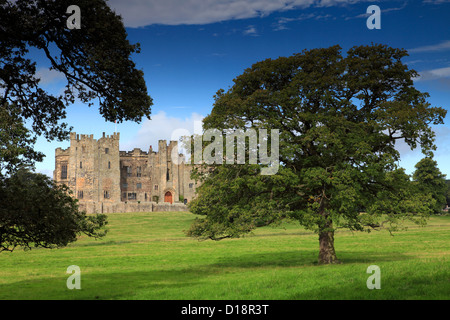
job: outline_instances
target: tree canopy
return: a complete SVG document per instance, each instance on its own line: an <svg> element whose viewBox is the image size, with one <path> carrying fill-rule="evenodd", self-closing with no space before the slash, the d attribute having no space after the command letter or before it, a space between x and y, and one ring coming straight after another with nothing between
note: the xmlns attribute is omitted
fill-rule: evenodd
<svg viewBox="0 0 450 320"><path fill-rule="evenodd" d="M276 223L284 219L293 219L319 234L319 263L333 263L338 261L334 248L334 231L339 228L361 231L385 226L395 229L401 219L409 218L423 223L423 217L430 213L430 199L414 190L408 177L397 165L400 155L395 147L396 141L403 140L412 148L420 146L424 154L431 155L435 149L432 125L442 124L446 113L443 108L433 107L426 101L428 94L415 89L413 80L418 74L401 61L408 53L404 50L374 44L367 46L357 46L350 49L344 57L340 46L307 50L291 56L265 60L254 64L235 79L232 87L226 92L222 89L217 92L212 112L203 120L204 130L215 128L221 131L258 129L279 130L279 155L280 167L276 175L260 175L262 165L246 163L242 164L211 165L197 171L197 177L202 180L197 197L191 204L191 211L204 217L196 220L188 232L192 237L216 239L241 236L260 226Z"/></svg>
<svg viewBox="0 0 450 320"><path fill-rule="evenodd" d="M23 119L31 121L33 132L38 135L43 135L50 140L57 139L62 140L67 138L69 132L67 124L61 122L65 117L66 106L78 99L84 103L93 104L94 99L98 100L100 114L108 121L141 121L143 117L149 117L152 100L148 94L142 71L137 69L131 55L139 52L139 45L129 43L121 18L109 8L104 0L82 0L76 2L81 11L81 29L67 29L67 20L71 14L66 12L72 1L40 0L0 0L0 101L0 105L13 104L20 110L20 115ZM36 68L36 63L31 56L30 50L37 50L45 55L53 70L62 73L67 80L65 93L57 96L47 92L41 87Z"/></svg>

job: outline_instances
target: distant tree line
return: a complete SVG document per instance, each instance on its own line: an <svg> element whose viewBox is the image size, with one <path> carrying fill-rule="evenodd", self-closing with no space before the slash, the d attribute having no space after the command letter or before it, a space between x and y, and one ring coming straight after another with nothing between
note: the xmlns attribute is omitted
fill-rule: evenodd
<svg viewBox="0 0 450 320"><path fill-rule="evenodd" d="M425 157L418 162L415 166L416 169L412 176L414 182L420 193L430 194L435 203L433 206L433 213L438 214L442 213L443 209L449 204L450 188L450 180L446 180L444 174L442 174L437 165L437 162L430 157Z"/></svg>

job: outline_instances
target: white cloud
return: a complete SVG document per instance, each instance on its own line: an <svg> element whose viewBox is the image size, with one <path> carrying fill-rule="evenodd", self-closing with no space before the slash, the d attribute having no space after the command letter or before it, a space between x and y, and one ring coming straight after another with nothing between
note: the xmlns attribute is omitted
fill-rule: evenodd
<svg viewBox="0 0 450 320"><path fill-rule="evenodd" d="M382 14L401 10L405 8L407 4L405 1L401 7L383 8L385 7L380 8ZM367 18L373 14L371 13L364 12L356 16L348 17L345 18L345 20L358 19L363 18Z"/></svg>
<svg viewBox="0 0 450 320"><path fill-rule="evenodd" d="M274 31L278 31L288 29L287 24L288 24L295 21L299 21L311 19L319 20L322 19L326 19L330 17L330 15L317 15L313 13L309 13L309 14L304 13L295 18L289 18L283 17L279 18L277 22L274 26L275 26Z"/></svg>
<svg viewBox="0 0 450 320"><path fill-rule="evenodd" d="M141 27L154 24L175 25L179 25L186 24L190 25L199 24L207 24L230 20L263 17L275 12L281 12L296 9L308 8L312 6L321 7L327 7L337 5L354 4L356 0L245 0L167 0L163 1L159 0L131 0L127 1L119 0L110 0L109 4L116 12L122 16L126 27Z"/></svg>
<svg viewBox="0 0 450 320"><path fill-rule="evenodd" d="M442 51L450 50L450 40L445 40L447 41L442 41L441 43L433 45L423 46L415 48L409 49L408 52L413 53L431 52L435 52Z"/></svg>
<svg viewBox="0 0 450 320"><path fill-rule="evenodd" d="M253 36L257 36L258 34L257 29L252 25L251 25L247 27L248 28L244 30L243 33L245 35Z"/></svg>
<svg viewBox="0 0 450 320"><path fill-rule="evenodd" d="M444 68L440 68L428 70L423 71L419 72L419 77L414 79L416 81L425 81L439 79L445 78L449 78L450 76L450 67L446 67Z"/></svg>
<svg viewBox="0 0 450 320"><path fill-rule="evenodd" d="M179 141L180 137L187 135L191 135L195 133L201 133L201 123L203 116L194 112L188 117L184 118L169 116L163 111L161 111L154 115L152 115L152 120L147 120L143 122L138 132L131 140L122 142L120 144L120 151L130 151L135 148L139 148L144 151L148 151L151 145L155 152L158 148L158 140L166 140L168 145L169 140L174 140ZM196 131L200 129L200 132Z"/></svg>

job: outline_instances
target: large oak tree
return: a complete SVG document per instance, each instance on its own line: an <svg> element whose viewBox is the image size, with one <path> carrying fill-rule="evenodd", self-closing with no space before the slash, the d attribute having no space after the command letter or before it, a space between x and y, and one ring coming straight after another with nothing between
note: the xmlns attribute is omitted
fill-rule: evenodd
<svg viewBox="0 0 450 320"><path fill-rule="evenodd" d="M196 172L203 183L198 189L198 196L191 204L191 212L205 216L196 220L188 232L189 236L216 240L244 235L257 227L277 223L285 219L293 219L319 235L319 263L339 263L334 246L335 229L342 228L359 231L383 227L395 230L403 219L412 219L421 224L430 212L433 202L429 196L418 193L403 169L396 167L400 156L395 142L403 140L412 148L420 146L425 155L431 155L435 147L432 125L442 124L446 113L445 109L430 106L426 99L429 94L417 91L412 80L419 75L401 61L408 52L383 45L353 46L344 57L339 46L307 50L291 56L265 60L254 64L235 79L232 87L228 91L218 90L211 114L203 120L203 129L215 128L224 132L235 129L276 129L280 130L279 153L280 167L276 175L260 175L262 164L236 164L212 165Z"/></svg>

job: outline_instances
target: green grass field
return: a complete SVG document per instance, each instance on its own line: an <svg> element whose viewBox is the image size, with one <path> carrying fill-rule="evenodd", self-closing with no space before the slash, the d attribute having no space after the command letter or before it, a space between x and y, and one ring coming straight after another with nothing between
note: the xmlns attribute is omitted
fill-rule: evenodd
<svg viewBox="0 0 450 320"><path fill-rule="evenodd" d="M450 299L450 216L433 217L425 228L411 225L408 231L397 232L393 237L386 231L367 233L356 233L341 231L336 233L336 252L343 264L320 266L316 264L318 253L318 236L294 224L287 224L277 228L268 227L259 229L247 237L218 241L199 241L186 237L182 231L187 230L195 216L189 213L136 213L132 214L109 214L109 234L101 240L82 237L76 242L63 249L35 249L28 251L17 249L12 253L6 252L0 253L0 299L167 299L171 300L198 299L230 300L241 299L273 300L304 299ZM65 284L69 276L66 272L69 265L78 265L81 270L81 290L69 290ZM366 271L369 265L378 265L381 271L381 289L369 290L365 284L369 275Z"/></svg>

